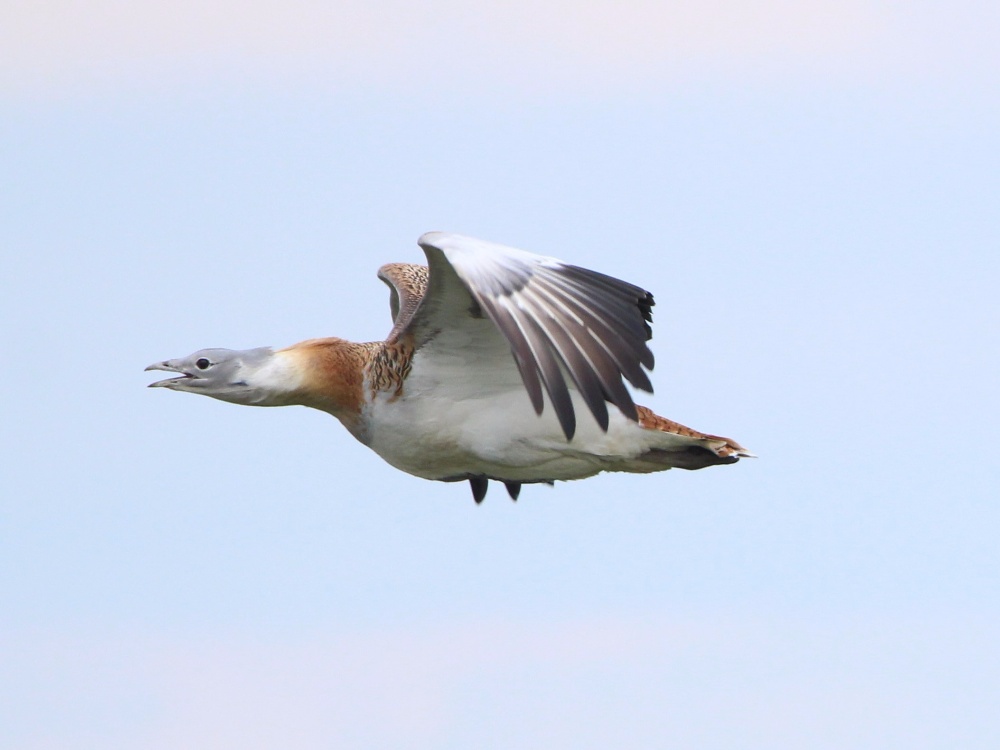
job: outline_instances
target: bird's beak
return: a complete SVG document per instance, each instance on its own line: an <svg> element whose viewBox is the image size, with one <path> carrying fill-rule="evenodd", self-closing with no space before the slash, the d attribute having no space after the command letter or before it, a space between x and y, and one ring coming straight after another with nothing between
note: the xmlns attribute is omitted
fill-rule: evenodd
<svg viewBox="0 0 1000 750"><path fill-rule="evenodd" d="M162 371L180 373L180 377L169 378L151 383L148 387L158 387L173 388L179 383L194 378L193 374L184 370L179 364L177 360L169 360L152 364L145 368L145 371Z"/></svg>

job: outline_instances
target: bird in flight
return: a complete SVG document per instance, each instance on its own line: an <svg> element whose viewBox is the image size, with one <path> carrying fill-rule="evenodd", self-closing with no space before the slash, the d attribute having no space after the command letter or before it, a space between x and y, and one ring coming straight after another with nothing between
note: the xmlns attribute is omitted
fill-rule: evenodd
<svg viewBox="0 0 1000 750"><path fill-rule="evenodd" d="M636 405L624 383L652 393L647 372L655 363L650 349L652 294L632 284L552 258L456 234L430 231L419 238L428 266L398 263L384 265L377 274L389 287L393 327L384 342L356 343L337 338L311 339L279 350L266 347L240 351L212 348L145 368L178 374L149 386L199 394L238 404L261 406L303 405L331 413L359 440L396 468L421 478L449 482L469 480L475 502L484 500L490 479L502 482L515 501L523 484L587 478L604 471L647 473L674 468L695 469L734 462L753 455L732 439L695 431Z"/></svg>

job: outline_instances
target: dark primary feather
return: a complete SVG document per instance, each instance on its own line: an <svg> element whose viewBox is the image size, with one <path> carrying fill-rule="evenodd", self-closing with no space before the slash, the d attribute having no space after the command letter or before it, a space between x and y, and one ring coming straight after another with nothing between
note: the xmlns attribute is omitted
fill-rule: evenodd
<svg viewBox="0 0 1000 750"><path fill-rule="evenodd" d="M537 414L543 413L546 393L564 433L569 441L576 431L576 418L570 393L570 384L578 391L602 430L608 430L608 401L633 421L638 419L636 407L622 379L643 390L653 391L645 370L654 368L654 356L646 343L651 337L652 294L637 286L597 272L524 252L456 235L430 233L419 240L429 262L430 276L418 279L426 285L417 306L413 271L403 274L398 263L382 276L397 291L399 312L390 340L412 332L417 348L450 324L458 324L453 316L467 316L475 309L489 317L507 342L522 381Z"/></svg>

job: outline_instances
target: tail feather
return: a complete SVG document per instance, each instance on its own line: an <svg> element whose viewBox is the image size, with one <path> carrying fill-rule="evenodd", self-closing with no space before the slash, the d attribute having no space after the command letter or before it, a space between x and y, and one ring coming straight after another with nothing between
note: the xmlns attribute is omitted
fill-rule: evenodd
<svg viewBox="0 0 1000 750"><path fill-rule="evenodd" d="M640 461L658 465L695 470L714 465L736 463L740 458L757 456L730 438L700 432L658 415L647 407L637 406L639 425L645 429L663 432L683 439L666 441L662 446L656 446L640 457Z"/></svg>

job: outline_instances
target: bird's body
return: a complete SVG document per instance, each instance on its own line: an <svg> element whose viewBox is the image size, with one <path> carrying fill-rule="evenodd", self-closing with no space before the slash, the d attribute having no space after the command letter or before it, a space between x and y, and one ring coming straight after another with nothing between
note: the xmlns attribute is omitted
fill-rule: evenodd
<svg viewBox="0 0 1000 750"><path fill-rule="evenodd" d="M621 379L651 390L643 368L652 368L652 356L647 347L652 296L635 286L551 259L455 235L431 232L419 240L429 259L429 268L407 264L384 265L378 274L390 287L394 326L386 341L360 344L334 338L309 340L281 350L202 350L183 360L170 360L149 367L183 374L152 385L202 393L233 402L256 405L305 405L332 413L361 441L398 469L425 479L448 481L470 480L477 501L482 499L489 479L502 480L515 499L521 484L585 478L603 471L649 472L730 463L750 454L732 440L691 430L634 405Z"/></svg>
<svg viewBox="0 0 1000 750"><path fill-rule="evenodd" d="M475 399L456 401L444 398L405 396L393 402L380 394L366 407L367 445L394 466L408 473L428 479L466 478L470 474L511 481L567 480L588 477L606 469L624 468L629 460L648 450L651 444L645 430L619 413L612 414L607 433L590 421L580 427L572 443L566 440L556 419L548 414L536 415L524 394L513 391ZM574 399L576 408L583 406L579 399Z"/></svg>

